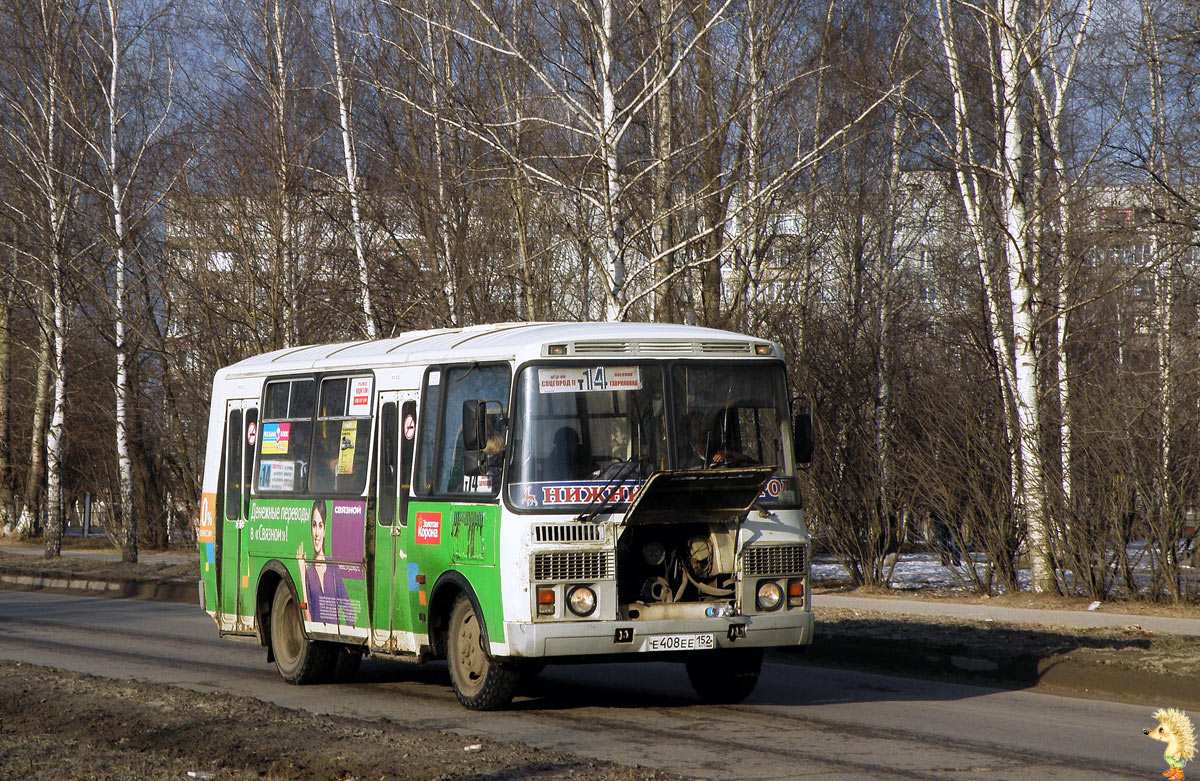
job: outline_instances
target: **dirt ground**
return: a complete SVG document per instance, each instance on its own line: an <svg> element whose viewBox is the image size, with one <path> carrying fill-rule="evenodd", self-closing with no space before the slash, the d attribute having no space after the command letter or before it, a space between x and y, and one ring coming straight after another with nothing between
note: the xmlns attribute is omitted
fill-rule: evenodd
<svg viewBox="0 0 1200 781"><path fill-rule="evenodd" d="M19 554L0 551L0 569L20 574L38 574L49 577L69 577L86 576L94 578L104 578L121 579L134 578L158 581L179 580L195 583L199 576L199 557L197 553L195 561L183 564L149 563L142 562L131 564L115 561L105 561L66 556L48 560L38 555Z"/></svg>
<svg viewBox="0 0 1200 781"><path fill-rule="evenodd" d="M371 722L292 711L255 700L216 694L202 694L173 687L99 678L11 662L0 662L0 779L93 779L100 781L135 779L423 779L593 779L604 781L676 778L644 768L624 766L535 749L522 744L502 744L386 722Z"/></svg>

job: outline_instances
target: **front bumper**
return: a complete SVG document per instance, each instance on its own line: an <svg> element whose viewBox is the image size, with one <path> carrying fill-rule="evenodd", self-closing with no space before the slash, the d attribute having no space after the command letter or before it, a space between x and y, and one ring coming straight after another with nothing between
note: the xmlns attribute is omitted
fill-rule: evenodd
<svg viewBox="0 0 1200 781"><path fill-rule="evenodd" d="M631 654L653 654L666 652L647 649L648 639L669 636L712 635L715 648L750 647L782 647L806 645L813 641L814 618L811 611L797 609L780 614L688 619L683 620L569 621L548 623L505 622L506 644L493 644L493 655L515 657L544 657Z"/></svg>

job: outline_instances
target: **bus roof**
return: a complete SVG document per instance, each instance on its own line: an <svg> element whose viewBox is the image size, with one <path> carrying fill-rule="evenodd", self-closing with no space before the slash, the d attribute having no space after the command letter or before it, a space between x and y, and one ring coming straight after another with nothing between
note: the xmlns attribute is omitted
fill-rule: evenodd
<svg viewBox="0 0 1200 781"><path fill-rule="evenodd" d="M566 357L609 358L634 357L755 357L757 345L770 346L770 357L782 359L782 350L776 343L724 330L672 324L592 322L582 323L546 322L514 322L408 332L391 338L289 348L251 357L220 370L224 376L298 373L308 370L444 362L503 360L529 361L548 355L549 345L564 345Z"/></svg>

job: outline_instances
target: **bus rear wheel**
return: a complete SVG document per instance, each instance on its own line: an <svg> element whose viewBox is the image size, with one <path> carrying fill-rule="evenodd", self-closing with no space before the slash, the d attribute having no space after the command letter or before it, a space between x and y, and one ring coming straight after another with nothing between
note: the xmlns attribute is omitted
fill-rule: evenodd
<svg viewBox="0 0 1200 781"><path fill-rule="evenodd" d="M484 648L481 622L469 599L461 594L453 605L448 628L447 653L451 679L457 699L466 707L473 710L492 710L505 707L511 700L521 675L516 668L492 660Z"/></svg>
<svg viewBox="0 0 1200 781"><path fill-rule="evenodd" d="M687 659L686 666L688 677L698 695L706 702L727 704L739 702L747 697L757 685L763 657L762 648L736 648L700 652Z"/></svg>
<svg viewBox="0 0 1200 781"><path fill-rule="evenodd" d="M309 639L304 631L301 611L299 604L287 583L280 581L272 603L270 629L272 652L277 669L282 678L289 683L301 685L324 682L329 678L334 662L332 649L324 644Z"/></svg>

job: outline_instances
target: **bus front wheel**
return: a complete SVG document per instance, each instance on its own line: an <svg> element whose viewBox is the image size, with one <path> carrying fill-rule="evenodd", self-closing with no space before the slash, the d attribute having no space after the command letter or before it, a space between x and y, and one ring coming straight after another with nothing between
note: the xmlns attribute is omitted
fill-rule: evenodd
<svg viewBox="0 0 1200 781"><path fill-rule="evenodd" d="M698 652L686 661L687 674L697 694L707 702L728 704L738 702L746 698L757 685L763 657L762 648L737 648Z"/></svg>
<svg viewBox="0 0 1200 781"><path fill-rule="evenodd" d="M505 707L511 700L521 675L515 667L493 661L484 648L480 619L470 601L465 595L460 595L455 602L450 615L447 643L448 664L452 683L457 698L466 707L473 710L492 710Z"/></svg>
<svg viewBox="0 0 1200 781"><path fill-rule="evenodd" d="M304 632L301 611L298 603L287 583L280 581L272 603L270 630L272 651L277 669L284 680L293 684L321 683L327 680L333 667L332 649L324 644L310 640Z"/></svg>

